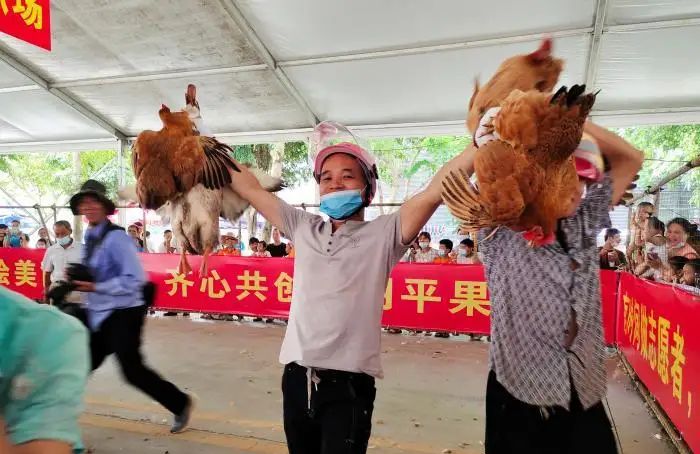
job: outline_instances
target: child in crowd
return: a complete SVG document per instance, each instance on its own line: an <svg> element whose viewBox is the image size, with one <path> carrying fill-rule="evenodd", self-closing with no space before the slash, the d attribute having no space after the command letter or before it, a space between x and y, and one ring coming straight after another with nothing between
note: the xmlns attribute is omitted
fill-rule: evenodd
<svg viewBox="0 0 700 454"><path fill-rule="evenodd" d="M448 239L444 239L439 241L439 248L437 252L437 256L432 263L443 264L454 263L452 256L453 246L453 242Z"/></svg>
<svg viewBox="0 0 700 454"><path fill-rule="evenodd" d="M700 288L700 259L693 259L687 261L683 267L682 275L679 283L697 288Z"/></svg>
<svg viewBox="0 0 700 454"><path fill-rule="evenodd" d="M679 283L683 275L683 269L685 264L690 260L685 257L679 256L669 258L669 266L664 272L664 281L671 283Z"/></svg>
<svg viewBox="0 0 700 454"><path fill-rule="evenodd" d="M270 252L266 250L267 245L266 242L262 240L258 242L256 249L251 256L256 257L271 257L271 256Z"/></svg>

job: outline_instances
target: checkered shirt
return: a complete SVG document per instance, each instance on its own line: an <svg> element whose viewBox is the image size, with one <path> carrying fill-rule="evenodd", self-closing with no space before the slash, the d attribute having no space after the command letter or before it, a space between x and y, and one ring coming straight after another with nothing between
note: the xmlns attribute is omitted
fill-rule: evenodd
<svg viewBox="0 0 700 454"><path fill-rule="evenodd" d="M601 400L606 393L606 377L603 364L603 342L598 253L596 243L596 236L602 229L610 226L609 209L611 198L611 179L607 176L599 183L593 183L574 216L560 221L560 229L565 234L568 253L558 242L539 248L529 248L522 234L504 227L499 228L491 238L485 239L491 232L487 228L479 232L479 245L484 257L485 267L491 301L491 343L489 363L498 380L515 398L529 404L545 407L559 406L568 409L571 397L571 382L575 386L582 404L587 409ZM566 340L573 310L579 330L571 345L567 349Z"/></svg>

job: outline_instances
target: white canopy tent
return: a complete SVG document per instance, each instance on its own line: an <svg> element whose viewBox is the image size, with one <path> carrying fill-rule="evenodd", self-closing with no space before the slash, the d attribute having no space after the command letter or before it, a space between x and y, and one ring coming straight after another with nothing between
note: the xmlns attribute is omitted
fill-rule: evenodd
<svg viewBox="0 0 700 454"><path fill-rule="evenodd" d="M488 77L505 57L535 49L543 34L555 37L555 54L566 59L565 84L585 82L592 88L602 89L593 116L609 126L700 122L700 1L694 0L501 0L485 2L470 0L355 0L351 1L289 0L51 0L53 52L47 52L5 35L0 36L0 154L33 151L73 151L122 147L143 129L159 128L158 109L162 102L174 108L182 106L186 84L196 83L205 121L220 138L234 144L305 138L318 119L338 120L369 136L451 134L464 133L463 119L475 76Z"/></svg>

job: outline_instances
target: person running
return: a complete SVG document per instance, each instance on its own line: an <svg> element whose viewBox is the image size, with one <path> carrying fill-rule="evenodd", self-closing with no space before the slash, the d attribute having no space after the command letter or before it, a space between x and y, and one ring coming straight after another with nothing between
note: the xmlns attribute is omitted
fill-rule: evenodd
<svg viewBox="0 0 700 454"><path fill-rule="evenodd" d="M194 405L193 396L186 394L145 365L141 350L141 339L147 311L143 290L146 283L146 275L138 256L136 243L122 228L114 225L107 218L115 212L115 205L106 195L106 187L96 180L88 180L70 200L70 207L74 215L84 216L89 221L89 227L85 235L85 245L82 261L93 277L93 281L75 280L76 290L87 293L87 317L90 334L91 370L96 370L111 353L115 355L126 381L151 397L174 414L174 422L171 428L172 433L182 432L188 427Z"/></svg>

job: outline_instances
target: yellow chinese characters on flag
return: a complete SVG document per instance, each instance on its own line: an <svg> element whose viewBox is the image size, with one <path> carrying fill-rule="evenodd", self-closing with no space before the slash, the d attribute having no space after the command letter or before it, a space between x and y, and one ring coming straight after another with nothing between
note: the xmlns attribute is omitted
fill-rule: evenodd
<svg viewBox="0 0 700 454"><path fill-rule="evenodd" d="M665 386L671 387L673 397L678 403L687 405L689 416L692 408L692 394L689 389L684 397L683 370L687 360L684 351L685 339L682 333L680 323L673 330L671 321L635 299L625 294L622 298L623 305L623 331L631 347L635 348L652 371L657 375L660 382Z"/></svg>
<svg viewBox="0 0 700 454"><path fill-rule="evenodd" d="M246 269L242 275L236 277L238 281L242 282L242 284L236 285L236 289L242 292L236 297L240 301L246 298L252 293L263 303L266 299L264 292L268 292L268 287L263 285L266 282L267 278L260 275L260 271L256 270L251 274L250 270Z"/></svg>
<svg viewBox="0 0 700 454"><path fill-rule="evenodd" d="M291 303L291 299L293 286L293 279L290 275L285 272L281 272L276 280L275 279L274 285L277 290L277 298L278 302L283 303Z"/></svg>
<svg viewBox="0 0 700 454"><path fill-rule="evenodd" d="M50 0L0 0L0 31L25 41L43 48L51 51Z"/></svg>
<svg viewBox="0 0 700 454"><path fill-rule="evenodd" d="M208 297L215 299L222 299L226 294L231 292L230 286L225 278L222 279L216 270L212 270L211 275L201 280L200 291L202 293L206 293Z"/></svg>
<svg viewBox="0 0 700 454"><path fill-rule="evenodd" d="M18 287L22 286L27 285L31 287L37 287L37 276L36 265L34 262L27 260L18 260L15 264L15 271L14 275L15 281L15 285Z"/></svg>
<svg viewBox="0 0 700 454"><path fill-rule="evenodd" d="M170 286L170 288L167 292L169 296L173 296L179 291L181 297L186 298L188 297L188 288L194 286L194 282L187 279L187 275L178 273L174 270L167 270L171 274L171 278L164 281L164 283Z"/></svg>
<svg viewBox="0 0 700 454"><path fill-rule="evenodd" d="M393 278L389 278L385 292L385 297L383 306L383 310L386 311L391 310L393 306Z"/></svg>
<svg viewBox="0 0 700 454"><path fill-rule="evenodd" d="M449 311L454 314L465 311L467 317L474 317L474 310L487 317L490 315L490 302L487 298L487 286L486 282L468 281L455 281L454 299L450 299L450 304L455 305Z"/></svg>
<svg viewBox="0 0 700 454"><path fill-rule="evenodd" d="M4 261L5 260L0 259L0 285L8 285L10 284L9 280L10 270L9 268Z"/></svg>
<svg viewBox="0 0 700 454"><path fill-rule="evenodd" d="M39 30L43 28L43 9L41 5L37 4L37 0L0 0L0 7L4 15L7 15L11 13L15 14L19 14L26 25L31 26ZM8 7L8 2L13 5L10 10Z"/></svg>
<svg viewBox="0 0 700 454"><path fill-rule="evenodd" d="M438 281L431 279L405 279L405 282L408 294L402 294L401 299L405 301L412 301L417 303L417 313L422 314L425 312L425 303L428 302L433 303L442 301L439 296L434 296L437 289Z"/></svg>

